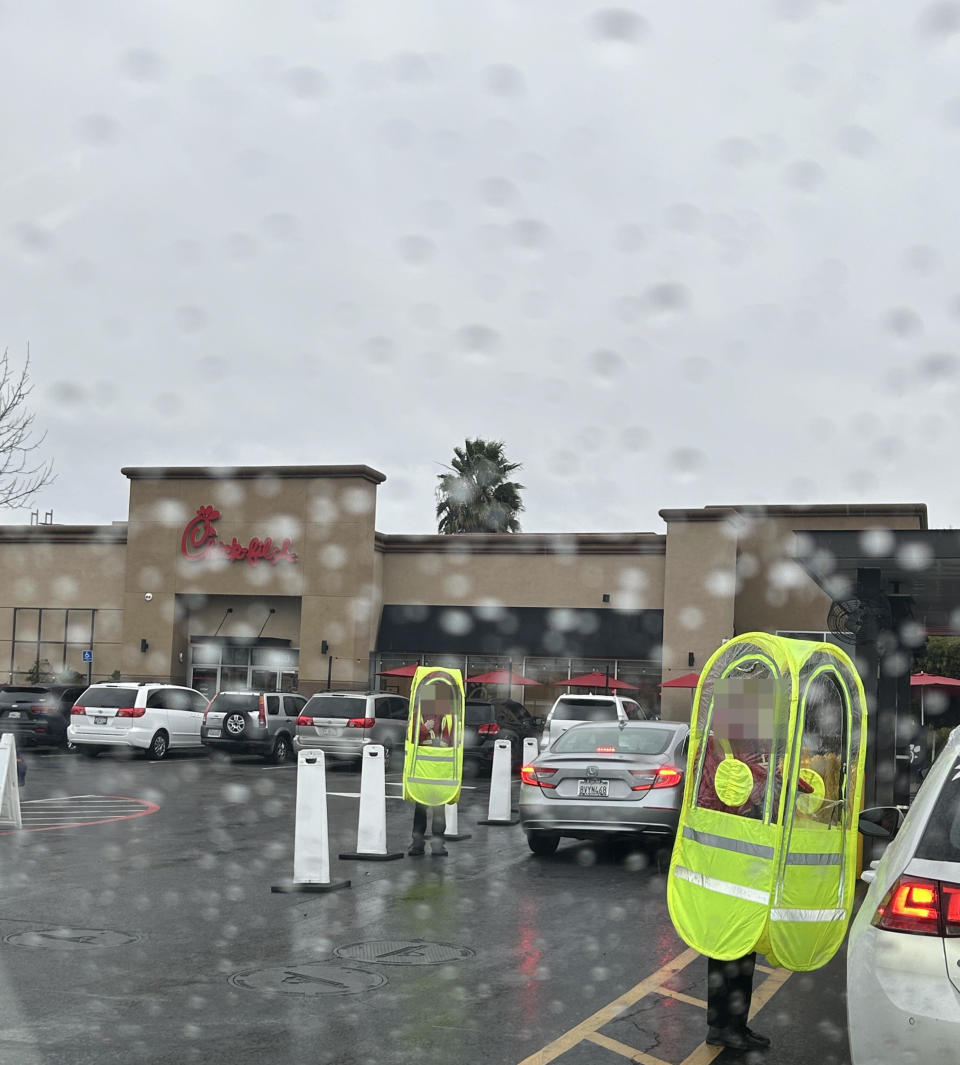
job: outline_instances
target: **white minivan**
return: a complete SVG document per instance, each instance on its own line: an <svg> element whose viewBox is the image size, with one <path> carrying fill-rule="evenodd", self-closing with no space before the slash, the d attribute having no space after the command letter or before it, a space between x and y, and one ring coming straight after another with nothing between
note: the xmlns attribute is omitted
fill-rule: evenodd
<svg viewBox="0 0 960 1065"><path fill-rule="evenodd" d="M91 757L110 747L143 750L149 759L161 760L171 748L201 747L201 722L209 701L200 691L171 684L127 682L93 684L85 690L72 708L67 736L81 754Z"/></svg>

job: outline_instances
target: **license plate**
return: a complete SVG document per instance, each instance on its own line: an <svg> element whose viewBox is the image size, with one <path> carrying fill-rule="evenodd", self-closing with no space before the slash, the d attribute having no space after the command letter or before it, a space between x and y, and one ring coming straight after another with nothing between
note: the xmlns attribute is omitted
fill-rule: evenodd
<svg viewBox="0 0 960 1065"><path fill-rule="evenodd" d="M325 736L329 736L336 735L339 730L335 728L331 727L318 727L317 730L318 735Z"/></svg>
<svg viewBox="0 0 960 1065"><path fill-rule="evenodd" d="M207 728L207 738L220 738L223 731L219 728Z"/></svg>
<svg viewBox="0 0 960 1065"><path fill-rule="evenodd" d="M580 780L578 783L578 797L594 797L603 798L608 797L609 787L609 780L604 780L592 781Z"/></svg>
<svg viewBox="0 0 960 1065"><path fill-rule="evenodd" d="M21 716L21 711L11 711L7 714L9 719L19 719Z"/></svg>
<svg viewBox="0 0 960 1065"><path fill-rule="evenodd" d="M105 716L98 716L100 715L94 717L94 725L106 725L109 719Z"/></svg>

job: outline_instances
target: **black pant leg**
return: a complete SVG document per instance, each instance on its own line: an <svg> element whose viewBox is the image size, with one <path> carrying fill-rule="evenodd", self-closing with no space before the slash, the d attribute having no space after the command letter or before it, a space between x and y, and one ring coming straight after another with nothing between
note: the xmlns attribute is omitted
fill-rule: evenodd
<svg viewBox="0 0 960 1065"><path fill-rule="evenodd" d="M445 807L441 805L432 808L432 832L433 836L442 839L445 833L446 825Z"/></svg>
<svg viewBox="0 0 960 1065"><path fill-rule="evenodd" d="M419 803L414 803L413 831L414 838L422 840L426 836L427 814L427 807Z"/></svg>
<svg viewBox="0 0 960 1065"><path fill-rule="evenodd" d="M726 961L708 958L708 1024L712 1027L730 1030L736 1030L746 1025L752 997L753 980L756 958L756 951L737 959Z"/></svg>

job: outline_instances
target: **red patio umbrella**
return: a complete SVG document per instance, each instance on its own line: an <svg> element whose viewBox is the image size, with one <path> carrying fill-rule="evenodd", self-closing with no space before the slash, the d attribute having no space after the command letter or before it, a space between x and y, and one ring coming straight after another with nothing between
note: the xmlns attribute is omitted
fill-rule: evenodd
<svg viewBox="0 0 960 1065"><path fill-rule="evenodd" d="M391 669L379 671L377 675L381 676L402 677L407 677L412 678L419 666L415 663Z"/></svg>
<svg viewBox="0 0 960 1065"><path fill-rule="evenodd" d="M501 685L518 685L523 686L536 685L541 683L509 670L499 669L466 678L469 683Z"/></svg>
<svg viewBox="0 0 960 1065"><path fill-rule="evenodd" d="M697 687L700 678L700 674L695 672L692 672L676 677L662 683L660 688L688 688L692 689Z"/></svg>
<svg viewBox="0 0 960 1065"><path fill-rule="evenodd" d="M593 672L576 677L550 682L555 685L587 688L592 687L602 687L608 690L638 690L635 686L600 672Z"/></svg>
<svg viewBox="0 0 960 1065"><path fill-rule="evenodd" d="M921 696L921 717L920 724L924 725L924 693L926 688L938 688L943 689L960 688L960 679L924 673L924 671L910 676L910 687L919 687Z"/></svg>

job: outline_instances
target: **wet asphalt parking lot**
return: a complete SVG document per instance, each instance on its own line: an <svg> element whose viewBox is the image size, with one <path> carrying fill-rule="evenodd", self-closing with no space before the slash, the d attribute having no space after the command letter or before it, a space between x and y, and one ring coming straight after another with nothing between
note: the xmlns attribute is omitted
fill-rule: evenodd
<svg viewBox="0 0 960 1065"><path fill-rule="evenodd" d="M26 751L29 767L21 832L0 827L0 1061L12 1065L91 1065L202 1062L206 1065L401 1065L542 1065L703 1064L714 1061L847 1064L843 956L813 975L758 970L753 1026L775 1040L767 1054L740 1055L705 1047L706 964L674 934L666 908L666 857L631 848L600 848L568 841L550 859L531 856L519 826L486 826L488 783L464 791L458 827L471 838L448 843L449 857L404 858L387 862L340 861L338 854L356 851L360 772L337 768L327 772L330 879L350 878L351 887L325 894L274 894L270 888L292 878L296 768L178 753L159 763ZM413 814L399 798L399 772L387 774L387 849L405 850Z"/></svg>

